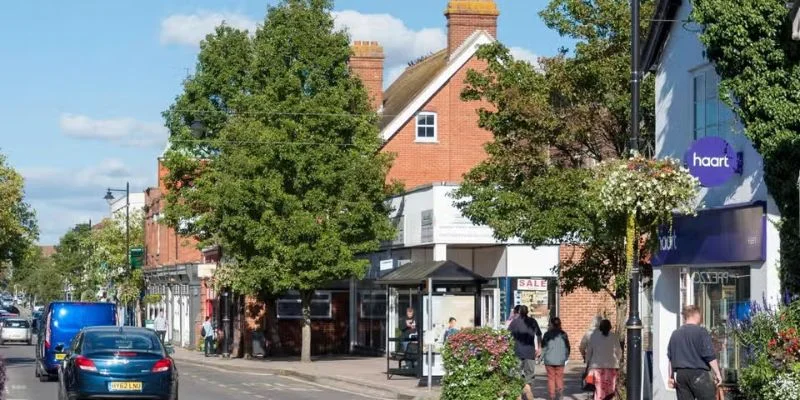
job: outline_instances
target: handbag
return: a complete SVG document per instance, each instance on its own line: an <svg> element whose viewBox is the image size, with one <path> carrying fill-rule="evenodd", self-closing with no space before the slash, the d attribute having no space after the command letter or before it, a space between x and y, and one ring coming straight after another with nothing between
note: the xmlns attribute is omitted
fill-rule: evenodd
<svg viewBox="0 0 800 400"><path fill-rule="evenodd" d="M582 375L582 390L587 391L594 392L596 388L595 385L595 378L594 374L589 374L589 360L586 360L586 367Z"/></svg>

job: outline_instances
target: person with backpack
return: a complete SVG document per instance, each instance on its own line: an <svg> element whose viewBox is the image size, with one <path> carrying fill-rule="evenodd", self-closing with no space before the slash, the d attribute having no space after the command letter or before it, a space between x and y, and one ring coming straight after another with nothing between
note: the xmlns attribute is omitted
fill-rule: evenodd
<svg viewBox="0 0 800 400"><path fill-rule="evenodd" d="M206 358L210 355L214 345L214 330L211 321L210 316L207 316L202 326L201 331L201 335L204 339L204 354Z"/></svg>
<svg viewBox="0 0 800 400"><path fill-rule="evenodd" d="M542 361L545 366L547 373L548 391L550 400L559 400L563 397L564 383L564 370L570 355L570 344L567 333L563 331L560 318L554 317L550 319L548 330L544 335L542 341Z"/></svg>

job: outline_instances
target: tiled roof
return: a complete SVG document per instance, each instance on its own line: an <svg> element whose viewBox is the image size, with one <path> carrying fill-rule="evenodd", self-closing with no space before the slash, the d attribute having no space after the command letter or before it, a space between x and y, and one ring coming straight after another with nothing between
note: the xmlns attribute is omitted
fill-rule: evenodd
<svg viewBox="0 0 800 400"><path fill-rule="evenodd" d="M448 53L446 48L436 53L435 53L414 65L407 68L390 86L384 93L383 116L380 127L382 129L392 121L434 78L447 66L448 58Z"/></svg>

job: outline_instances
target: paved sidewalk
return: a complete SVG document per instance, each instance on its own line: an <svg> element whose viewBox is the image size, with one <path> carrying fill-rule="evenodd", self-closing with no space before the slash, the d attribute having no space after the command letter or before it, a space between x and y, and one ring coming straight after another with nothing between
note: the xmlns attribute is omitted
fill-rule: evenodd
<svg viewBox="0 0 800 400"><path fill-rule="evenodd" d="M435 400L439 398L441 388L435 387L430 391L423 387L418 387L418 379L393 376L391 380L386 380L386 359L381 357L338 356L316 357L312 363L300 363L297 358L285 359L226 359L219 357L205 357L202 353L175 347L174 359L180 362L222 368L228 370L267 373L292 377L334 387L350 390L384 399ZM565 374L565 400L583 400L591 398L590 394L580 391L580 375L583 370L583 365L569 365ZM547 391L544 376L544 366L536 372L542 371L542 378L533 390L537 400L546 398Z"/></svg>

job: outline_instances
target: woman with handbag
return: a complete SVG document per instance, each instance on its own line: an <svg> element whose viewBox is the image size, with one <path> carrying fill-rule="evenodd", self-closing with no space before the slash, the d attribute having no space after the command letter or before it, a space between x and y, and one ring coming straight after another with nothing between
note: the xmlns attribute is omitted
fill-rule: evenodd
<svg viewBox="0 0 800 400"><path fill-rule="evenodd" d="M590 337L586 352L588 373L586 378L586 382L595 385L594 400L608 400L613 399L616 394L618 373L622 356L622 350L619 339L616 334L611 332L612 326L609 320L605 319L600 322L597 330Z"/></svg>

